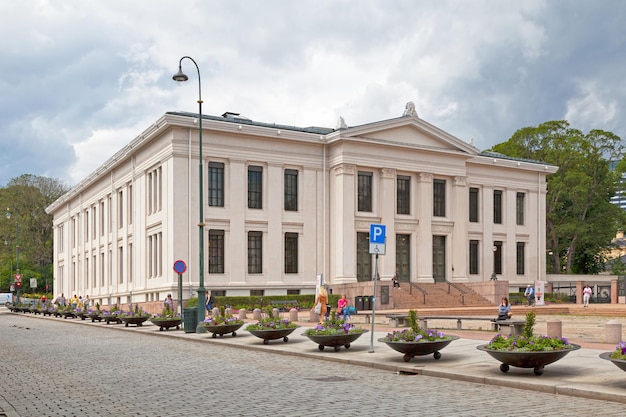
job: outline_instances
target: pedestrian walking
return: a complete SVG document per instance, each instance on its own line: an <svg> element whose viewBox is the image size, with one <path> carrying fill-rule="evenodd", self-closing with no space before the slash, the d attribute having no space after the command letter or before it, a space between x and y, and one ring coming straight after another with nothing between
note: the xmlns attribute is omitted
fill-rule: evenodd
<svg viewBox="0 0 626 417"><path fill-rule="evenodd" d="M584 307L588 307L591 295L592 295L592 291L591 287L587 284L586 284L583 290L583 301Z"/></svg>

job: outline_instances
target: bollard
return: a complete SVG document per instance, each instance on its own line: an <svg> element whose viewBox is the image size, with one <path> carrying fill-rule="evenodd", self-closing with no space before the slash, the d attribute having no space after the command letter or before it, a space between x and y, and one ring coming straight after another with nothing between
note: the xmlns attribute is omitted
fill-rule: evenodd
<svg viewBox="0 0 626 417"><path fill-rule="evenodd" d="M225 308L225 315L227 316L231 316L232 314L232 310L229 306L228 308Z"/></svg>
<svg viewBox="0 0 626 417"><path fill-rule="evenodd" d="M618 344L622 341L622 326L620 322L616 320L611 320L607 322L605 329L605 343Z"/></svg>
<svg viewBox="0 0 626 417"><path fill-rule="evenodd" d="M294 308L291 308L289 312L289 321L294 322L298 321L298 310Z"/></svg>
<svg viewBox="0 0 626 417"><path fill-rule="evenodd" d="M550 337L562 338L562 322L559 320L553 319L547 321L547 336Z"/></svg>
<svg viewBox="0 0 626 417"><path fill-rule="evenodd" d="M243 308L239 310L239 319L242 320L246 319L247 312L245 308Z"/></svg>
<svg viewBox="0 0 626 417"><path fill-rule="evenodd" d="M211 315L214 317L218 317L220 315L220 311L219 308L215 307L214 307L211 312Z"/></svg>
<svg viewBox="0 0 626 417"><path fill-rule="evenodd" d="M278 318L280 318L280 312L278 308L274 308L273 307L272 312L273 317Z"/></svg>
<svg viewBox="0 0 626 417"><path fill-rule="evenodd" d="M259 308L255 308L253 311L253 319L256 320L261 320L261 310Z"/></svg>
<svg viewBox="0 0 626 417"><path fill-rule="evenodd" d="M309 315L309 321L312 323L318 323L320 319L320 316L312 310L310 310Z"/></svg>

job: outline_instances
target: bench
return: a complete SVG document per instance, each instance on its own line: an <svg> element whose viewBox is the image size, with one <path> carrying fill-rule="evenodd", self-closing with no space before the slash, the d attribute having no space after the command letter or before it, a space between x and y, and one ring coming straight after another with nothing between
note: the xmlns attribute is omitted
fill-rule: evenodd
<svg viewBox="0 0 626 417"><path fill-rule="evenodd" d="M363 310L357 310L357 312L355 313L351 313L351 316L364 316L365 318L365 323L367 324L371 324L371 318L372 314L371 310L361 311Z"/></svg>
<svg viewBox="0 0 626 417"><path fill-rule="evenodd" d="M437 320L457 320L456 326L457 330L462 330L462 321L488 321L490 324L490 328L492 331L496 331L500 328L499 324L506 326L513 326L513 331L518 331L520 321L508 320L498 321L495 319L490 317L468 316L426 316L418 318L421 327L426 328L428 327L428 321ZM390 321L390 325L393 327L408 327L408 314L397 313L399 314L391 314L386 316ZM526 321L521 321L523 327Z"/></svg>
<svg viewBox="0 0 626 417"><path fill-rule="evenodd" d="M513 320L509 319L505 320L498 320L494 319L493 322L496 331L500 331L503 335L513 335L517 336L522 334L524 326L525 326L526 322L525 320ZM505 327L507 331L502 331Z"/></svg>
<svg viewBox="0 0 626 417"><path fill-rule="evenodd" d="M295 308L299 308L299 304L297 300L271 300L270 302L272 307L274 307L278 308L280 312L286 312L287 310L286 306L294 306Z"/></svg>

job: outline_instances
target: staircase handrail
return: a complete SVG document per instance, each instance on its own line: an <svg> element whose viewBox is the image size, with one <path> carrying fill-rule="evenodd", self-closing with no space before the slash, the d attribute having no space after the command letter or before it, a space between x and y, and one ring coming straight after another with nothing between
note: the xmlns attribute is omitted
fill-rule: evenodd
<svg viewBox="0 0 626 417"><path fill-rule="evenodd" d="M425 290L415 283L411 282L409 282L409 294L412 294L412 289L415 288L423 294L423 304L426 304L426 297L428 293Z"/></svg>
<svg viewBox="0 0 626 417"><path fill-rule="evenodd" d="M451 286L455 288L456 290L460 292L461 298L461 304L463 305L465 304L464 299L464 297L467 293L467 291L466 291L461 288L456 284L452 282L448 281L445 282L448 284L448 294L450 294L450 288Z"/></svg>

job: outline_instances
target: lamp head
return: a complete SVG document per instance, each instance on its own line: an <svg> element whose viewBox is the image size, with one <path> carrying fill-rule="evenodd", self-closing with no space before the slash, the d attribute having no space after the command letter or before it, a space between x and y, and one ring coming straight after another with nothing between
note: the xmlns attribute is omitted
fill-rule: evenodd
<svg viewBox="0 0 626 417"><path fill-rule="evenodd" d="M172 79L178 82L184 82L188 80L188 76L182 72L182 69L180 65L179 64L179 69L177 73L174 75L173 75Z"/></svg>

